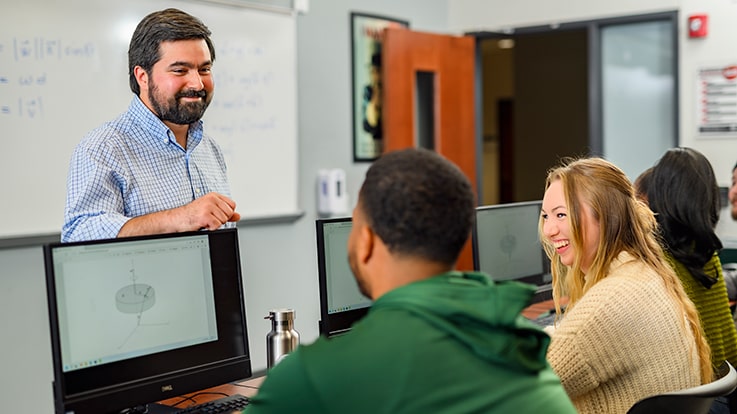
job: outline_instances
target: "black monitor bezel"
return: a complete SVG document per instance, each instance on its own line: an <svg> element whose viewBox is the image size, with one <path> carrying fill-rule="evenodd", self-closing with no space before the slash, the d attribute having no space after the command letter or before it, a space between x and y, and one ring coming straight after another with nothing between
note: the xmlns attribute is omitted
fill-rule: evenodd
<svg viewBox="0 0 737 414"><path fill-rule="evenodd" d="M325 254L325 238L324 227L326 224L339 223L348 223L352 222L352 217L346 217L320 218L316 219L316 235L318 267L318 278L320 302L320 320L318 324L319 332L320 336L331 337L346 332L351 328L353 324L365 316L371 307L350 310L341 312L329 313L328 297L327 290L328 285L327 276L327 266Z"/></svg>
<svg viewBox="0 0 737 414"><path fill-rule="evenodd" d="M480 256L478 242L478 215L486 212L490 210L498 210L525 207L532 205L537 206L539 212L542 206L542 200L527 201L506 203L478 206L476 209L476 219L472 231L472 247L473 265L475 271L480 271ZM542 273L523 277L516 280L538 286L539 291L538 293L551 291L550 295L545 295L545 299L552 298L552 289L549 280L546 280L550 273L550 263L541 244L540 253L540 258L542 266Z"/></svg>
<svg viewBox="0 0 737 414"><path fill-rule="evenodd" d="M77 414L118 412L124 409L147 404L234 381L251 377L252 373L247 334L246 318L237 229L232 228L206 232L189 232L94 240L69 243L50 243L43 246L45 266L53 368L55 409L57 413L73 412ZM53 250L61 247L123 242L141 240L189 237L207 235L211 246L210 251L218 328L218 341L182 348L64 373L62 369L59 323L56 305L57 301L55 277L53 265ZM238 275L232 278L222 278L223 272ZM132 369L136 374L120 372Z"/></svg>

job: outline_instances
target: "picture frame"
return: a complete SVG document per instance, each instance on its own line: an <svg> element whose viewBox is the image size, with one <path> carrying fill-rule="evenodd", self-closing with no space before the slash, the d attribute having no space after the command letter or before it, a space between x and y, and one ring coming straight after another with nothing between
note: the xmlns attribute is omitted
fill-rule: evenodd
<svg viewBox="0 0 737 414"><path fill-rule="evenodd" d="M381 16L351 11L350 16L351 40L352 95L353 131L353 162L369 162L378 158L382 152L383 146L383 133L381 119L381 47L383 30L388 27L400 27L409 28L409 21L385 16Z"/></svg>

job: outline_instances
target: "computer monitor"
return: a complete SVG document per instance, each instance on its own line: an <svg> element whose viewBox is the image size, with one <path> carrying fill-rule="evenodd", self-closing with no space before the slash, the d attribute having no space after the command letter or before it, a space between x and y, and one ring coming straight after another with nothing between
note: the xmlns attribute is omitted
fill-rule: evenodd
<svg viewBox="0 0 737 414"><path fill-rule="evenodd" d="M472 235L474 269L488 274L495 280L515 280L536 285L538 289L533 301L538 302L552 298L552 277L549 271L549 262L540 242L538 234L538 226L542 201L533 201L480 206L476 210L476 220Z"/></svg>
<svg viewBox="0 0 737 414"><path fill-rule="evenodd" d="M316 220L316 230L318 269L318 277L320 300L320 314L319 331L322 336L331 337L348 332L353 324L362 318L368 311L373 302L361 293L348 263L347 242L352 226L352 217L342 217L340 218L325 218Z"/></svg>
<svg viewBox="0 0 737 414"><path fill-rule="evenodd" d="M55 409L57 413L166 413L174 410L152 402L250 377L252 373L248 344L237 229L225 229L209 232L194 232L44 245L44 253L54 377Z"/></svg>

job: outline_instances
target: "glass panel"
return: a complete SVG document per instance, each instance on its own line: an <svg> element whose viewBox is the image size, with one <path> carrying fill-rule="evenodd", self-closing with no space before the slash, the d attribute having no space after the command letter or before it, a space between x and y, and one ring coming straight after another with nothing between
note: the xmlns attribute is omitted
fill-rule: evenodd
<svg viewBox="0 0 737 414"><path fill-rule="evenodd" d="M434 103L435 95L434 87L435 79L435 72L416 71L415 116L415 142L417 147L433 150L435 150L435 133L434 129L435 121Z"/></svg>
<svg viewBox="0 0 737 414"><path fill-rule="evenodd" d="M677 142L675 127L675 68L672 21L655 21L650 22L607 26L601 29L602 65L603 150L605 157L619 166L634 180L642 171L653 165L666 149L675 146Z"/></svg>

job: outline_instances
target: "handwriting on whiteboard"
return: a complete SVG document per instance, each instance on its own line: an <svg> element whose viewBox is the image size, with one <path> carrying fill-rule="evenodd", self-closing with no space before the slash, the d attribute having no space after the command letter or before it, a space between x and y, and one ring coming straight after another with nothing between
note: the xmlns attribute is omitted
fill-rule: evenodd
<svg viewBox="0 0 737 414"><path fill-rule="evenodd" d="M66 111L69 107L45 103L50 100L44 98L58 89L56 83L70 81L58 75L61 68L82 72L95 70L99 65L92 64L101 60L97 41L85 39L69 39L51 36L0 38L0 120L12 118L30 121L41 120L51 112ZM208 112L214 112L213 116L208 116L208 130L214 134L239 135L247 133L277 129L279 109L273 104L280 99L273 96L272 90L278 80L278 76L274 70L262 64L269 52L262 46L225 41L217 51L217 60L213 72L216 88L215 97ZM80 94L84 93L83 88L90 85L80 85ZM48 73L57 74L55 78Z"/></svg>
<svg viewBox="0 0 737 414"><path fill-rule="evenodd" d="M26 38L14 37L8 40L0 40L0 117L15 117L29 119L43 119L45 112L43 93L48 84L47 67L62 64L67 60L83 60L93 58L97 49L92 41L63 43L61 39L51 39L43 37L32 37Z"/></svg>

